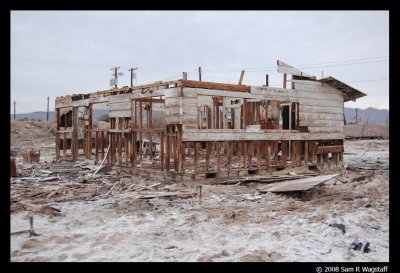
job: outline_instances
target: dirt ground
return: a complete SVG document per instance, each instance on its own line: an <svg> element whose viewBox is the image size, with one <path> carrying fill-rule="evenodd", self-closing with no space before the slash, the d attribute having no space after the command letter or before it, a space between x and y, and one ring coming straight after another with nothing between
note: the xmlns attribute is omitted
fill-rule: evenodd
<svg viewBox="0 0 400 273"><path fill-rule="evenodd" d="M385 262L389 259L389 140L369 140L345 141L344 163L346 168L335 178L328 181L306 198L290 195L269 193L263 194L259 192L266 184L256 183L225 185L208 184L202 186L202 199L197 185L168 183L149 177L133 177L128 169L118 168L93 176L98 165L88 160L74 163L62 162L55 164L54 133L51 123L18 121L11 124L11 151L15 156L19 176L10 179L11 202L10 206L11 232L11 262L38 261L167 261L200 261L319 262L364 262L368 261ZM42 150L39 164L22 164L21 153L32 148ZM354 249L352 244L358 242L369 243L369 253ZM30 236L29 232L14 233L29 229L29 215L33 215L33 227L38 236ZM157 197L148 198L150 194Z"/></svg>

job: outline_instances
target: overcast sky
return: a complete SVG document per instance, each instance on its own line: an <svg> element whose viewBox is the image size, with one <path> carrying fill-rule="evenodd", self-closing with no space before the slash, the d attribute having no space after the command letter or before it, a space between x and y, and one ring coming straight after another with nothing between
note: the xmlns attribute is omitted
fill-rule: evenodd
<svg viewBox="0 0 400 273"><path fill-rule="evenodd" d="M118 86L130 85L130 67L138 67L135 85L150 83L161 80L172 80L181 78L182 72L187 71L189 79L198 79L198 66L202 67L202 81L237 83L242 69L247 70L242 84L255 85L265 85L265 74L269 74L270 86L282 87L282 74L276 73L276 59L295 66L307 73L321 78L322 70L324 77L333 76L368 95L354 102L348 102L344 106L363 108L371 107L389 109L389 12L385 11L228 11L111 11L11 11L11 112L13 100L17 102L17 113L45 110L47 99L50 95L50 109L54 110L54 97L76 93L87 93L110 88L111 67L120 66L124 75L119 78Z"/></svg>

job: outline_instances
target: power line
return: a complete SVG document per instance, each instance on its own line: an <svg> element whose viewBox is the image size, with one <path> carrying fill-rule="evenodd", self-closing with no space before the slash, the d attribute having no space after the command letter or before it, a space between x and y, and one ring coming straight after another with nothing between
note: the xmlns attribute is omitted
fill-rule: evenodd
<svg viewBox="0 0 400 273"><path fill-rule="evenodd" d="M345 83L352 83L367 82L381 81L385 81L390 79L374 79L372 80L365 80L353 81L349 81Z"/></svg>
<svg viewBox="0 0 400 273"><path fill-rule="evenodd" d="M383 57L370 58L358 59L346 60L338 61L334 61L317 63L309 64L294 64L293 66L297 67L298 68L313 67L317 68L322 67L331 67L329 66L325 66L326 65L324 64L343 63L349 63L347 64L339 64L342 65L347 65L358 64L367 63L388 61L389 60L387 56ZM206 69L203 71L224 72L239 72L243 69L245 69L247 73L248 72L265 71L276 71L276 67L269 66L269 67L246 68L224 68L218 69L214 68ZM324 65L324 66L315 66L317 65ZM340 66L338 65L331 65L334 66ZM380 60L383 59L385 60ZM251 70L253 71L248 71Z"/></svg>

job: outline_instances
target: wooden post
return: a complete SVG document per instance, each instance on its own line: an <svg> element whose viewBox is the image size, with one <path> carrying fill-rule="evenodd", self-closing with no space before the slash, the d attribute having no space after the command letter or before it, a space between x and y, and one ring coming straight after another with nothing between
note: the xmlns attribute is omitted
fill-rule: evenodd
<svg viewBox="0 0 400 273"><path fill-rule="evenodd" d="M283 76L283 88L286 88L287 76L286 72Z"/></svg>
<svg viewBox="0 0 400 273"><path fill-rule="evenodd" d="M221 156L220 157L221 149L221 142L217 142L216 153L217 151L217 176L221 175L220 174L220 170Z"/></svg>
<svg viewBox="0 0 400 273"><path fill-rule="evenodd" d="M164 169L164 132L161 131L160 134L160 155L161 167L161 171L165 170Z"/></svg>
<svg viewBox="0 0 400 273"><path fill-rule="evenodd" d="M129 146L128 141L125 137L125 135L123 135L123 138L125 146L125 165L128 166L129 164Z"/></svg>
<svg viewBox="0 0 400 273"><path fill-rule="evenodd" d="M185 142L181 141L181 163L180 161L181 165L181 173L184 174L185 174L185 166L186 168L185 163Z"/></svg>
<svg viewBox="0 0 400 273"><path fill-rule="evenodd" d="M122 133L117 133L117 137L118 149L118 162L121 167L122 163Z"/></svg>
<svg viewBox="0 0 400 273"><path fill-rule="evenodd" d="M240 168L241 164L242 148L242 141L238 141L238 146L237 157L239 165L239 170L241 167Z"/></svg>
<svg viewBox="0 0 400 273"><path fill-rule="evenodd" d="M206 171L207 173L209 170L209 164L210 148L210 143L208 142L206 142L206 169L205 167Z"/></svg>
<svg viewBox="0 0 400 273"><path fill-rule="evenodd" d="M60 109L57 108L56 111L56 140L55 138L56 144L56 159L58 160L60 157L60 136L59 132L60 128ZM63 155L65 158L65 153Z"/></svg>
<svg viewBox="0 0 400 273"><path fill-rule="evenodd" d="M99 133L97 130L95 133L95 160L96 164L98 162L98 158L99 144Z"/></svg>
<svg viewBox="0 0 400 273"><path fill-rule="evenodd" d="M170 170L170 158L171 150L170 152L171 141L170 130L170 126L167 126L166 139L166 161L165 165L166 167L166 171L169 172Z"/></svg>
<svg viewBox="0 0 400 273"><path fill-rule="evenodd" d="M173 141L173 147L174 163L174 167L175 171L179 171L178 168L179 167L178 164L177 146L178 146L177 144L177 140L178 134L177 136L177 131L174 130Z"/></svg>
<svg viewBox="0 0 400 273"><path fill-rule="evenodd" d="M268 142L267 140L265 146L266 144L266 166L269 167L270 163L270 156L271 152L269 140Z"/></svg>
<svg viewBox="0 0 400 273"><path fill-rule="evenodd" d="M238 85L242 85L242 81L244 76L245 70L242 70L241 73L240 78L238 84Z"/></svg>
<svg viewBox="0 0 400 273"><path fill-rule="evenodd" d="M72 125L73 129L72 138L72 161L76 161L78 156L78 109L77 107L73 107L72 114Z"/></svg>
<svg viewBox="0 0 400 273"><path fill-rule="evenodd" d="M152 129L152 102L151 100L148 106L148 129ZM151 160L153 156L152 155L152 136L153 132L151 131L149 131L148 136L149 136L150 144L149 149L150 147L150 158Z"/></svg>
<svg viewBox="0 0 400 273"><path fill-rule="evenodd" d="M104 131L101 131L101 141L100 139L101 145L101 157L103 160L104 156Z"/></svg>
<svg viewBox="0 0 400 273"><path fill-rule="evenodd" d="M198 164L198 142L194 142L194 171L196 175L198 172L197 168Z"/></svg>
<svg viewBox="0 0 400 273"><path fill-rule="evenodd" d="M243 168L247 168L246 162L247 160L247 142L244 142L243 157L243 166L244 164Z"/></svg>
<svg viewBox="0 0 400 273"><path fill-rule="evenodd" d="M139 132L140 136L139 149L140 149L139 153L139 157L140 163L142 160L142 154L143 138L142 133L143 125L142 121L143 121L142 105L142 101L140 101L139 104Z"/></svg>
<svg viewBox="0 0 400 273"><path fill-rule="evenodd" d="M297 141L297 152L298 166L301 166L302 160L302 141Z"/></svg>
<svg viewBox="0 0 400 273"><path fill-rule="evenodd" d="M251 168L252 166L253 149L253 143L251 140L248 144L248 150L247 148L248 154L248 168Z"/></svg>
<svg viewBox="0 0 400 273"><path fill-rule="evenodd" d="M261 148L260 141L257 141L256 143L257 147L256 145L257 148L256 153L257 167L260 168L261 166L261 162L260 158L261 152Z"/></svg>
<svg viewBox="0 0 400 273"><path fill-rule="evenodd" d="M282 151L281 149L282 155L282 162L283 166L286 166L287 164L287 152L288 154L287 147L288 149L287 144L288 144L287 141L282 141Z"/></svg>
<svg viewBox="0 0 400 273"><path fill-rule="evenodd" d="M309 151L309 141L305 141L304 143L305 147L304 152L304 160L307 166L308 161Z"/></svg>
<svg viewBox="0 0 400 273"><path fill-rule="evenodd" d="M66 157L66 153L67 147L66 148L67 144L67 133L64 132L63 135L63 156ZM71 140L72 142L72 137Z"/></svg>
<svg viewBox="0 0 400 273"><path fill-rule="evenodd" d="M228 172L232 171L231 170L232 153L232 142L227 142L227 151L228 149L227 158Z"/></svg>

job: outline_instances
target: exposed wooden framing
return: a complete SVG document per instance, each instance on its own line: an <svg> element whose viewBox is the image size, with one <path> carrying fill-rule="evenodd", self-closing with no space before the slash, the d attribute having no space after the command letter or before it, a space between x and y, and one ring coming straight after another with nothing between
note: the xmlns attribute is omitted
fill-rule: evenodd
<svg viewBox="0 0 400 273"><path fill-rule="evenodd" d="M247 169L252 168L253 156L260 172L273 172L277 166L287 166L288 155L293 164L288 167L301 166L303 162L323 163L332 162L343 164L343 102L354 96L363 95L332 78L319 81L293 67L278 60L278 71L284 74L283 88L259 87L241 85L243 78L242 72L239 85L182 80L132 87L115 88L88 94L78 94L56 98L57 131L56 136L56 159L60 158L61 143L63 147L63 157L67 157L67 139L71 137L71 152L72 160L78 160L78 133L81 129L77 119L78 107L85 107L84 154L88 159L91 155L94 147L96 163L100 155L104 156L104 147L111 146L108 155L108 164L113 164L118 160L119 165L131 165L137 172L144 168L135 165L143 160L143 137L149 138L149 156L154 164L148 171L166 171L163 175L183 178L187 167L194 168L194 173L186 176L196 179L215 169L218 177L229 176L234 165L239 162L238 176L247 173ZM109 130L94 129L92 125L92 103L108 103L110 122ZM289 130L274 129L279 119L276 108L285 103L295 110L294 116L289 109ZM166 128L153 128L153 111L164 111ZM72 107L72 127L60 127L61 114L65 114ZM200 107L205 107L206 130L198 126L201 119L197 113ZM153 157L152 149L158 139L159 133L160 139L159 157ZM282 157L278 159L278 142L282 144ZM291 89L286 89L288 73L291 76ZM170 159L171 155L174 159L174 172L171 172ZM62 117L66 126L70 121L66 114ZM227 112L230 112L232 125L228 125ZM95 147L91 144L94 133ZM328 160L328 153L332 153L332 159ZM195 159L193 165L187 158ZM205 159L205 166L201 163L201 159ZM146 116L142 113L145 108ZM193 146L194 153L190 154Z"/></svg>

